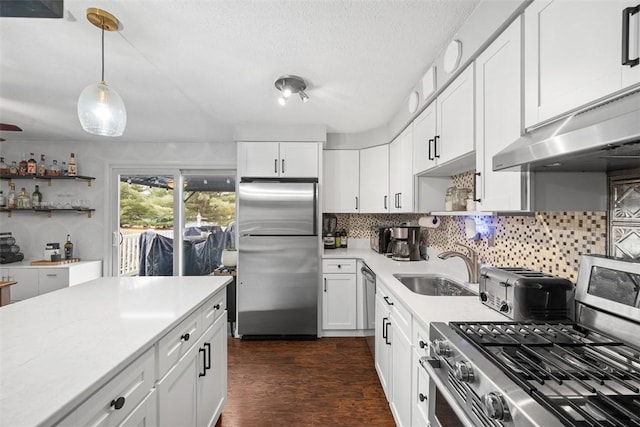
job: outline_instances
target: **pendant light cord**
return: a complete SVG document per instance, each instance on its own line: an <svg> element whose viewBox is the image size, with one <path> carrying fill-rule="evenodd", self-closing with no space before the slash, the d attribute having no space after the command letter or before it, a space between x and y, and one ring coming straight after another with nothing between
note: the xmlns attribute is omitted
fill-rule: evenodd
<svg viewBox="0 0 640 427"><path fill-rule="evenodd" d="M104 21L102 21L102 26L101 24L102 32L102 41L101 39L102 45L102 57L101 55L102 63L101 80L103 84L105 84L104 77Z"/></svg>

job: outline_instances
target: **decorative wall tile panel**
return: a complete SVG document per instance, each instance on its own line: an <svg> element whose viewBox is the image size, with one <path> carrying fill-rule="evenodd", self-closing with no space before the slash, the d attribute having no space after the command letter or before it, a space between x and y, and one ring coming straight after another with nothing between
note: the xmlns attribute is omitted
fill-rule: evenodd
<svg viewBox="0 0 640 427"><path fill-rule="evenodd" d="M611 214L609 225L609 254L617 257L630 258L636 260L640 260L640 180L637 172L631 171L625 171L610 176L609 183L609 207Z"/></svg>

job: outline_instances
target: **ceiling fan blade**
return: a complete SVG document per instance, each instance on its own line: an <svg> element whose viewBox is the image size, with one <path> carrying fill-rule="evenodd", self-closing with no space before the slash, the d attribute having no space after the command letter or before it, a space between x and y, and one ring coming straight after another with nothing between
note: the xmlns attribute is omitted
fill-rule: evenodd
<svg viewBox="0 0 640 427"><path fill-rule="evenodd" d="M23 130L19 127L15 125L11 124L0 123L0 131L21 131Z"/></svg>

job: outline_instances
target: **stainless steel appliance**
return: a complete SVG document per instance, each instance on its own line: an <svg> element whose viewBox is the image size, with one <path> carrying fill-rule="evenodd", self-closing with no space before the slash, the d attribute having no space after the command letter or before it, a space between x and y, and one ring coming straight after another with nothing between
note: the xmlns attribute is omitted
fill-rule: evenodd
<svg viewBox="0 0 640 427"><path fill-rule="evenodd" d="M372 227L371 232L370 243L371 249L379 253L384 254L388 253L391 240L391 231L389 227Z"/></svg>
<svg viewBox="0 0 640 427"><path fill-rule="evenodd" d="M372 270L365 264L363 262L360 271L362 276L364 293L364 318L365 338L372 356L375 358L375 304L376 282L376 277Z"/></svg>
<svg viewBox="0 0 640 427"><path fill-rule="evenodd" d="M640 303L640 263L600 256L582 256L576 292L576 321L504 322L433 322L430 328L430 345L432 356L419 360L432 378L441 396L450 403L461 423L470 426L640 426ZM437 410L433 409L431 419L432 426L439 426Z"/></svg>
<svg viewBox="0 0 640 427"><path fill-rule="evenodd" d="M574 287L572 282L566 279L520 267L496 267L486 266L481 268L479 280L479 295L482 303L504 314L512 320L563 320L572 317L574 301Z"/></svg>
<svg viewBox="0 0 640 427"><path fill-rule="evenodd" d="M318 232L317 209L318 189L317 182L261 181L243 181L238 187L238 224L239 246L238 275L238 332L243 338L296 337L313 337L317 335L317 303L319 272L320 242Z"/></svg>
<svg viewBox="0 0 640 427"><path fill-rule="evenodd" d="M391 228L391 245L392 259L399 261L420 261L419 238L420 227L414 226L396 226Z"/></svg>

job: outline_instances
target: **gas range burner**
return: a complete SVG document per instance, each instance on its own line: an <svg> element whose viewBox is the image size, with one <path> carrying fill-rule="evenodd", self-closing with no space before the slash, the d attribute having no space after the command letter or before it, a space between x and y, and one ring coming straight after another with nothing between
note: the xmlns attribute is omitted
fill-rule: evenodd
<svg viewBox="0 0 640 427"><path fill-rule="evenodd" d="M567 425L576 426L640 426L640 398L636 396L610 396L600 395L598 396L573 398L559 397L555 397L551 399L557 409L557 414Z"/></svg>

